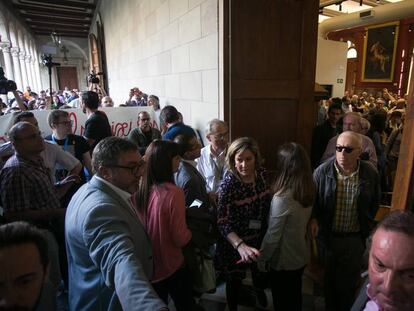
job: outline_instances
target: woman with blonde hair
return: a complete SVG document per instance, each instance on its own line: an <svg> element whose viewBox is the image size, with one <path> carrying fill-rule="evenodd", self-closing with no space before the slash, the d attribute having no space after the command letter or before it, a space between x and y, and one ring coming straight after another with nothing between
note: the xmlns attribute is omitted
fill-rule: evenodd
<svg viewBox="0 0 414 311"><path fill-rule="evenodd" d="M238 295L241 289L242 281L245 277L247 268L251 268L254 285L257 273L256 265L251 263L255 262L260 255L259 249L270 203L270 194L265 179L264 171L261 167L261 157L256 141L248 137L244 137L236 140L229 146L226 158L228 172L219 188L217 214L218 212L218 227L221 235L217 243L216 254L216 268L226 280L226 293L228 306L230 311L237 310L238 300ZM258 292L264 295L263 291Z"/></svg>
<svg viewBox="0 0 414 311"><path fill-rule="evenodd" d="M303 271L309 259L310 245L307 236L307 226L311 215L315 192L315 187L309 158L302 146L293 142L283 144L277 151L276 178L273 184L273 189L274 194L270 208L267 231L261 245L261 255L258 259L258 267L260 271L268 271L270 275L270 282L272 293L274 310L281 310L300 311L302 307L302 277Z"/></svg>

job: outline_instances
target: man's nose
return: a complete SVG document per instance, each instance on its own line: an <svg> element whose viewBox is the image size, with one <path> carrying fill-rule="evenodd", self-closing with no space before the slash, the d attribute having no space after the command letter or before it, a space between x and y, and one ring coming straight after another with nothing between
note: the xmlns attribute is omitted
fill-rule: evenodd
<svg viewBox="0 0 414 311"><path fill-rule="evenodd" d="M389 271L384 274L383 285L382 289L383 293L389 295L396 291L396 290L398 286L398 275L397 275L394 273Z"/></svg>

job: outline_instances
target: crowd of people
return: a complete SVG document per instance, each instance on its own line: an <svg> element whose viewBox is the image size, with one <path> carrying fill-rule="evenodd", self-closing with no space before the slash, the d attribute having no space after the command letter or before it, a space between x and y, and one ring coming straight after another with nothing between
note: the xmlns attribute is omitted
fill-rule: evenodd
<svg viewBox="0 0 414 311"><path fill-rule="evenodd" d="M132 88L125 106L158 105L161 131L152 127L150 115L144 111L138 114L138 126L125 138L113 137L106 114L99 109L109 98L91 90L82 92L78 106L88 116L83 136L74 135L68 113L61 106L49 111L48 122L53 134L42 138L35 115L22 106L8 134L10 142L0 146L0 194L4 225L0 226L0 306L8 310L19 307L29 310L56 310L56 298L67 289L69 310L166 310L173 303L176 310L204 310L199 300L204 293L214 291L218 284L225 282L228 311L236 311L244 299L245 289L242 281L250 274L258 305L265 308L268 303L264 289L271 289L274 310L302 310L302 277L310 259L311 245L316 244L325 270L324 291L326 310L414 310L414 214L408 211L392 213L376 227L375 217L382 199L381 192L392 189L405 115L405 100L396 98L385 89L382 98L373 99L368 95L334 98L322 103L320 111L321 119L313 134L311 158L299 143L287 142L277 148L275 170L271 173L264 167L258 143L253 137L242 137L229 141L229 125L217 118L206 123L204 148L193 128L185 124L179 111L173 106L159 107L157 96L147 97L137 88ZM369 276L355 304L358 291L361 287L364 255L369 251ZM31 258L29 265L23 258Z"/></svg>
<svg viewBox="0 0 414 311"><path fill-rule="evenodd" d="M77 89L70 90L67 86L63 90L59 90L50 92L50 89L42 90L38 93L31 90L31 87L27 86L25 91L23 92L19 90L12 91L14 96L5 102L0 98L0 115L29 110L42 110L61 109L80 108L82 95L86 91L80 91ZM115 104L112 98L106 94L105 90L98 84L90 84L89 91L93 91L98 94L100 107L109 107L148 106L152 106L156 112L160 110L159 100L158 96L145 94L137 86L130 89L127 99L124 103Z"/></svg>

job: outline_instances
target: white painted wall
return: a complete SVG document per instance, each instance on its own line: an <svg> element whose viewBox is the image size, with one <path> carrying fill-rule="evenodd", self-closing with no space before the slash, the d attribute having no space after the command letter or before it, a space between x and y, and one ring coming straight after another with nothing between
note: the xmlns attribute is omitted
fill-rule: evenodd
<svg viewBox="0 0 414 311"><path fill-rule="evenodd" d="M316 75L315 82L322 84L333 84L332 96L341 98L344 96L346 79L347 59L347 52L348 48L346 42L341 42L323 39L319 37L318 39L317 56ZM344 83L337 83L337 79L342 79Z"/></svg>
<svg viewBox="0 0 414 311"><path fill-rule="evenodd" d="M183 115L185 123L202 130L210 119L219 117L218 40L218 0L125 0L121 1L101 0L98 12L104 28L108 74L109 92L116 105L125 102L132 87L137 86L145 93L158 95L162 106L169 104L175 106ZM97 34L96 29L92 28L92 32Z"/></svg>

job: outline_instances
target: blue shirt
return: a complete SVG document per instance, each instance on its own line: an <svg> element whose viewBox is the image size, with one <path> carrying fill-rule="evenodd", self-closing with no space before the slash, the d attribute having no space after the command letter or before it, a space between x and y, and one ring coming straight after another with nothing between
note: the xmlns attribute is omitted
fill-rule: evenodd
<svg viewBox="0 0 414 311"><path fill-rule="evenodd" d="M181 122L178 122L169 127L167 131L163 136L163 139L166 140L174 140L175 137L179 135L186 135L195 136L195 132L194 129L189 126L186 125Z"/></svg>

